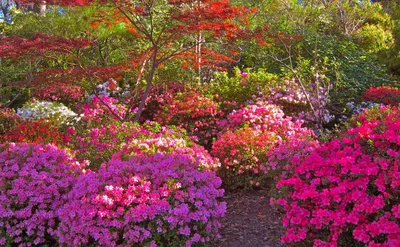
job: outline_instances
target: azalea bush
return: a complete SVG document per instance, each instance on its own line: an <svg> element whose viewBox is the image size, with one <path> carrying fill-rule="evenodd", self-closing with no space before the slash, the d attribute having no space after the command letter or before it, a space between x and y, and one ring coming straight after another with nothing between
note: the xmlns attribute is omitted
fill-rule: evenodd
<svg viewBox="0 0 400 247"><path fill-rule="evenodd" d="M46 144L51 143L57 145L63 145L67 141L69 137L57 125L52 122L49 122L45 120L35 120L33 121L21 121L19 122L5 133L0 136L0 141L5 142L30 143L41 143Z"/></svg>
<svg viewBox="0 0 400 247"><path fill-rule="evenodd" d="M79 116L77 114L61 103L55 102L45 101L41 101L33 100L25 103L23 107L17 109L17 114L24 120L36 120L45 119L53 122L59 124L71 125L75 123L80 120Z"/></svg>
<svg viewBox="0 0 400 247"><path fill-rule="evenodd" d="M70 103L74 103L79 101L83 98L84 94L84 89L80 86L57 82L50 83L46 83L37 85L31 89L31 95L39 100L52 101L57 101L69 104Z"/></svg>
<svg viewBox="0 0 400 247"><path fill-rule="evenodd" d="M389 87L391 86L384 86L382 87L372 87L366 90L366 91L363 96L364 101L365 100L388 105L398 106L400 103L400 89Z"/></svg>
<svg viewBox="0 0 400 247"><path fill-rule="evenodd" d="M218 120L224 116L224 112L220 110L218 104L210 98L206 97L195 91L185 91L184 92L180 92L171 95L167 95L160 104L159 108L154 115L154 120L164 125L173 125L181 127L187 130L188 134L199 138L199 143L209 147L212 141L216 136L219 131Z"/></svg>
<svg viewBox="0 0 400 247"><path fill-rule="evenodd" d="M65 146L73 151L78 160L89 160L91 169L97 170L102 163L108 162L112 155L119 150L127 143L142 141L151 138L156 138L164 136L169 136L183 139L189 146L192 141L186 135L184 130L173 128L162 127L157 122L148 122L141 125L130 122L122 122L115 120L107 122L107 124L95 123L95 125L82 123L73 128L66 129L68 142Z"/></svg>
<svg viewBox="0 0 400 247"><path fill-rule="evenodd" d="M121 103L115 98L104 95L95 96L97 95L93 95L84 103L76 105L77 113L81 115L81 119L87 122L92 125L101 124L106 124L111 121L123 119L127 110L127 106Z"/></svg>
<svg viewBox="0 0 400 247"><path fill-rule="evenodd" d="M188 147L183 139L166 136L141 140L133 140L128 143L95 173L89 173L81 177L69 195L71 200L58 212L61 220L58 233L60 243L72 246L134 246L189 246L207 243L218 237L219 220L225 213L225 204L216 200L223 195L223 190L219 188L222 182L213 171L219 163L211 158L203 149Z"/></svg>
<svg viewBox="0 0 400 247"><path fill-rule="evenodd" d="M368 110L359 115L352 127L343 133L341 137L323 145L314 150L309 156L298 164L293 174L287 178L280 181L277 186L280 190L286 190L287 194L275 202L283 206L285 213L283 224L287 229L281 241L291 244L321 246L400 246L400 227L399 223L400 215L400 141L400 112L398 108L389 108L381 106L377 112L376 109Z"/></svg>
<svg viewBox="0 0 400 247"><path fill-rule="evenodd" d="M334 119L334 116L328 111L329 95L329 91L326 87L312 83L304 88L292 78L291 80L282 78L280 84L269 89L269 93L268 102L281 106L284 113L289 116L293 117L295 119L301 119L307 124L314 127L316 125L320 127L323 124L328 123Z"/></svg>
<svg viewBox="0 0 400 247"><path fill-rule="evenodd" d="M269 179L272 178L272 174L268 175L269 168L276 164L270 163L269 156L274 155L268 151L282 145L286 145L289 140L313 140L314 136L312 131L302 127L302 121L297 121L293 122L290 117L285 117L283 112L278 106L269 104L264 102L257 102L257 103L232 112L227 118L219 123L224 130L220 134L212 147L211 154L217 157L221 160L222 165L218 173L222 179L226 188L233 189L248 188L252 186L265 186Z"/></svg>
<svg viewBox="0 0 400 247"><path fill-rule="evenodd" d="M53 145L28 144L24 143L18 144L12 143L0 144L0 245L5 246L30 246L44 244L56 245L55 232L59 223L56 211L67 202L66 195L75 182L76 177L80 172L84 165L75 161L69 154Z"/></svg>

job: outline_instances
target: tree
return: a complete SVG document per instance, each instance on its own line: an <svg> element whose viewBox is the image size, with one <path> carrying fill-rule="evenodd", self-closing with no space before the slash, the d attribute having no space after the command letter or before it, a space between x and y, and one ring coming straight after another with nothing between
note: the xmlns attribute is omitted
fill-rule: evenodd
<svg viewBox="0 0 400 247"><path fill-rule="evenodd" d="M110 27L121 26L131 33L131 40L129 58L124 64L126 68L143 71L146 86L140 101L138 112L135 117L135 121L139 120L149 92L154 83L153 79L157 69L172 59L182 61L183 66L191 66L200 71L201 66L221 67L225 61L235 61L227 55L217 51L221 46L225 46L235 40L242 34L240 25L246 23L246 16L251 10L238 6L234 6L227 0L142 0L135 1L121 0L109 0L97 2L74 0L49 1L49 4L72 5L92 5L99 9L96 17L91 23L93 27L105 25ZM132 105L127 111L123 120L127 119L130 111L134 106ZM138 72L136 76L141 77L142 73Z"/></svg>

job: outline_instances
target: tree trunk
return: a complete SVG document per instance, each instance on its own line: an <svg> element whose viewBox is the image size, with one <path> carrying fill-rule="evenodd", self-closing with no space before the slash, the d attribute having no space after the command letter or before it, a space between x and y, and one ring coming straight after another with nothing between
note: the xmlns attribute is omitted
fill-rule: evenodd
<svg viewBox="0 0 400 247"><path fill-rule="evenodd" d="M47 4L46 6L46 1L41 1L40 3L35 5L35 12L39 14L41 16L45 16L46 14Z"/></svg>
<svg viewBox="0 0 400 247"><path fill-rule="evenodd" d="M156 58L157 50L154 50L152 56L152 60L151 69L146 80L147 83L145 91L141 99L141 101L137 112L135 117L134 122L138 122L142 114L144 106L150 90L152 86L152 82L154 75L156 68L157 70L158 64Z"/></svg>

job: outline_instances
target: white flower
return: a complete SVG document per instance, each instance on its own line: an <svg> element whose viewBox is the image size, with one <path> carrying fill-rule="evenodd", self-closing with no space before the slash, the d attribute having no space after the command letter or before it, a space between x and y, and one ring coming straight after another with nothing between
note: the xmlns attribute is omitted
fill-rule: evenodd
<svg viewBox="0 0 400 247"><path fill-rule="evenodd" d="M33 102L29 102L25 104L22 108L17 108L17 113L22 119L29 120L50 119L55 121L61 124L72 124L80 120L80 118L77 114L61 103L56 102L42 101L37 101Z"/></svg>

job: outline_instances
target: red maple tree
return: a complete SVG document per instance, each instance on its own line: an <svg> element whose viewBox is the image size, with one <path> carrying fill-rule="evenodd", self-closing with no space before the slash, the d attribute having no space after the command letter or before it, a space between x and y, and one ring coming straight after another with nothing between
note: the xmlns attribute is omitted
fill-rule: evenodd
<svg viewBox="0 0 400 247"><path fill-rule="evenodd" d="M224 44L233 43L243 33L241 27L247 24L247 16L253 11L240 6L234 6L227 0L139 0L135 1L125 0L103 0L94 2L90 0L53 0L51 4L68 5L84 5L89 4L97 6L99 10L97 17L91 24L94 28L103 24L110 26L123 23L127 31L131 33L135 41L131 44L135 49L130 55L130 59L123 64L124 69L139 68L138 77L145 76L146 86L142 95L135 121L139 120L147 97L152 86L155 73L158 68L171 59L178 59L184 62L184 66L192 65L198 71L205 66L220 67L224 61L232 62L234 60L224 53L233 53L218 51ZM126 116L132 110L128 109ZM135 45L140 42L140 46ZM59 46L61 50L64 46ZM30 51L27 47L25 50Z"/></svg>

